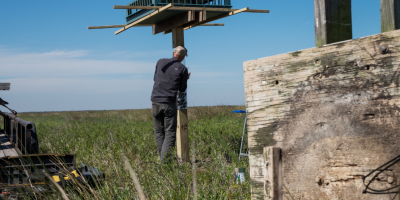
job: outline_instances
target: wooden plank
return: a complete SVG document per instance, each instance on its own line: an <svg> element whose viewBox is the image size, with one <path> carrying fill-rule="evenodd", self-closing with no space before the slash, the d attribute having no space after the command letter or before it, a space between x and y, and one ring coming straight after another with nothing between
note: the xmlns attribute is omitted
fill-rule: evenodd
<svg viewBox="0 0 400 200"><path fill-rule="evenodd" d="M204 24L220 19L234 15L238 14L242 12L245 12L250 9L247 6L246 8L235 10L237 11L229 12L231 13L221 15L207 20L204 20L198 23L185 27L184 30L187 30L201 25Z"/></svg>
<svg viewBox="0 0 400 200"><path fill-rule="evenodd" d="M206 18L204 16L206 15L206 11L202 11L195 13L195 20L185 25L186 27L189 26L190 26L194 24L198 24L200 22L205 21L202 19ZM167 34L172 32L172 30L168 30L163 32L165 33L163 34Z"/></svg>
<svg viewBox="0 0 400 200"><path fill-rule="evenodd" d="M189 151L190 151L189 142L188 124L187 109L179 109L177 115L177 142L177 154L179 159L184 162L190 162Z"/></svg>
<svg viewBox="0 0 400 200"><path fill-rule="evenodd" d="M174 18L170 19L158 24L153 25L153 35L169 30L170 30L177 27L182 26L186 24L195 20L195 11L189 11L187 12L182 14Z"/></svg>
<svg viewBox="0 0 400 200"><path fill-rule="evenodd" d="M382 195L362 194L365 187L362 181L362 176L397 156L400 149L400 109L400 29L362 38L289 53L252 60L244 63L244 82L248 124L248 146L250 153L250 172L252 185L252 199L264 199L264 164L263 149L267 146L281 147L282 151L284 194L284 199L317 199L321 200L342 199L360 199L371 200L392 199L394 195ZM379 177L381 181L374 181L373 188L387 188L388 184L386 177ZM399 177L400 165L395 165L386 176Z"/></svg>
<svg viewBox="0 0 400 200"><path fill-rule="evenodd" d="M99 29L116 28L121 28L126 26L125 24L123 25L113 25L97 26L91 26L87 28L89 29ZM212 23L208 24L204 24L198 26L224 26L224 23ZM151 27L154 25L152 24L144 24L140 25L136 25L133 27ZM169 32L173 32L171 31L173 30L169 31Z"/></svg>
<svg viewBox="0 0 400 200"><path fill-rule="evenodd" d="M96 26L91 26L87 28L89 29L100 29L115 28L121 28L126 26L126 24L122 25L112 25ZM153 26L153 24L143 24L139 25L135 25L134 27L146 27Z"/></svg>
<svg viewBox="0 0 400 200"><path fill-rule="evenodd" d="M4 134L0 134L0 148L2 149L2 153L3 153L5 157L11 157L18 156L18 154L17 152L9 141L6 135L3 133ZM1 153L0 155L2 155Z"/></svg>
<svg viewBox="0 0 400 200"><path fill-rule="evenodd" d="M0 90L10 90L10 83L0 83Z"/></svg>
<svg viewBox="0 0 400 200"><path fill-rule="evenodd" d="M395 30L400 29L400 0L380 0L381 10L381 33Z"/></svg>
<svg viewBox="0 0 400 200"><path fill-rule="evenodd" d="M352 29L351 6L351 0L314 0L315 27L315 31L316 45L317 47L329 44L347 40L352 39Z"/></svg>
<svg viewBox="0 0 400 200"><path fill-rule="evenodd" d="M224 23L208 23L210 24L206 24L198 25L199 26L224 26Z"/></svg>
<svg viewBox="0 0 400 200"><path fill-rule="evenodd" d="M220 8L199 7L188 7L184 6L186 7L173 7L166 9L169 10L187 11L191 10L200 11L207 11L226 12L233 12L241 9ZM163 7L161 6L120 6L116 5L115 7L114 5L114 9L141 9L148 10L159 9ZM260 13L268 13L271 11L267 10L254 9L250 9L243 12Z"/></svg>
<svg viewBox="0 0 400 200"><path fill-rule="evenodd" d="M116 32L115 31L115 35L117 35L126 30L148 19L149 18L154 16L164 11L173 6L172 2L171 4L169 4L163 7L158 9L154 12L149 15L147 15L147 16L140 19L128 25L121 29Z"/></svg>
<svg viewBox="0 0 400 200"><path fill-rule="evenodd" d="M264 199L267 200L282 200L283 196L282 189L282 167L281 152L281 148L277 147L264 147L264 170L263 168L264 176Z"/></svg>
<svg viewBox="0 0 400 200"><path fill-rule="evenodd" d="M177 130L176 134L177 142L177 154L179 159L183 162L190 162L189 151L190 150L189 143L188 121L187 110L187 91L183 92L178 92L177 102L178 106L177 119ZM178 46L185 46L184 41L184 32L183 27L180 27L172 29L173 48L176 48Z"/></svg>

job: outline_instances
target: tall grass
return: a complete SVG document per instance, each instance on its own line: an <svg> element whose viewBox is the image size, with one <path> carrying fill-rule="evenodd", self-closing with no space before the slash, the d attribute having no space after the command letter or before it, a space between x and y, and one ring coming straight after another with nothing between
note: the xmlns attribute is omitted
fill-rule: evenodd
<svg viewBox="0 0 400 200"><path fill-rule="evenodd" d="M193 169L196 169L195 174L197 189L197 199L250 199L250 183L237 185L234 180L234 168L241 167L248 169L248 158L238 160L239 151L244 118L244 114L233 114L232 110L245 109L241 106L217 106L215 107L197 107L188 109L190 140L190 144L195 145L195 151L189 154L194 155L195 167L190 163L179 163L175 153L171 161L167 164L160 164L153 130L151 110L92 111L75 112L25 113L18 115L23 119L34 122L37 128L39 139L40 153L72 153L76 155L78 165L82 163L99 168L106 174L105 185L96 191L96 199L139 199L138 194L128 171L125 170L121 156L126 156L139 178L141 186L147 199L193 199Z"/></svg>

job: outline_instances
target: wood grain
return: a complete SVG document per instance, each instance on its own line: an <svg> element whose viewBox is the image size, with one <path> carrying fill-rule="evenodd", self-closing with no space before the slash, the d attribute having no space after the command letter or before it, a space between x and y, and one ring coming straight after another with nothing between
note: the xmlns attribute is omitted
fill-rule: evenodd
<svg viewBox="0 0 400 200"><path fill-rule="evenodd" d="M252 199L264 198L264 164L263 151L264 147L278 147L282 149L283 174L283 184L286 188L284 194L284 199L291 199L289 192L296 199L388 200L394 197L390 195L380 195L362 194L364 187L361 177L397 156L400 149L400 81L400 31L393 31L349 41L248 61L244 63L244 78L248 123L248 143L250 155L250 172L252 183ZM387 182L388 178L400 179L400 165L395 165L391 170L381 174L378 181L373 181L373 188L386 188L390 186Z"/></svg>
<svg viewBox="0 0 400 200"><path fill-rule="evenodd" d="M324 45L347 40L352 39L352 28L351 5L351 0L314 0L315 29L316 46L318 47Z"/></svg>
<svg viewBox="0 0 400 200"><path fill-rule="evenodd" d="M381 32L386 32L395 30L400 29L400 0L380 0L381 10Z"/></svg>
<svg viewBox="0 0 400 200"><path fill-rule="evenodd" d="M153 25L153 35L169 30L171 30L180 26L182 26L195 20L195 11L189 11L187 12L182 14L174 18L170 19L158 24Z"/></svg>

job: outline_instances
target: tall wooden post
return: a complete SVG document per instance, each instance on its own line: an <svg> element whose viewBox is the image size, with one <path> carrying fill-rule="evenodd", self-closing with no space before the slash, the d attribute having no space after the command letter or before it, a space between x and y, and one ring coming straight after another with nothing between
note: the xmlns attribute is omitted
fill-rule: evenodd
<svg viewBox="0 0 400 200"><path fill-rule="evenodd" d="M386 32L395 30L400 29L400 0L380 0L381 8L381 32Z"/></svg>
<svg viewBox="0 0 400 200"><path fill-rule="evenodd" d="M347 40L352 39L352 28L351 5L351 0L314 0L315 24L315 29L316 45L317 47L333 43Z"/></svg>
<svg viewBox="0 0 400 200"><path fill-rule="evenodd" d="M176 134L177 140L177 154L180 160L184 162L188 162L190 161L189 152L189 139L188 128L187 105L187 93L186 91L184 92L178 92L177 103L178 108L177 117L177 130ZM174 49L178 46L184 46L184 28L182 27L172 28L173 46Z"/></svg>
<svg viewBox="0 0 400 200"><path fill-rule="evenodd" d="M277 147L264 147L263 151L264 159L264 165L263 169L264 177L264 200L281 200L283 199L283 195L282 188L283 190L282 164L282 160L281 149Z"/></svg>

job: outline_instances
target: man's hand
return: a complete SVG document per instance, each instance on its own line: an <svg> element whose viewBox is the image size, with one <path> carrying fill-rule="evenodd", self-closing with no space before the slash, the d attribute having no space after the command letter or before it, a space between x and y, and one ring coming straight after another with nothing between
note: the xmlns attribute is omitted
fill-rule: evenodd
<svg viewBox="0 0 400 200"><path fill-rule="evenodd" d="M190 78L191 72L189 72L188 75L188 81Z"/></svg>

